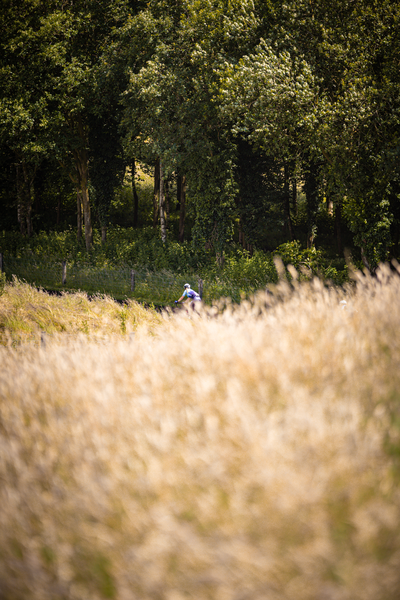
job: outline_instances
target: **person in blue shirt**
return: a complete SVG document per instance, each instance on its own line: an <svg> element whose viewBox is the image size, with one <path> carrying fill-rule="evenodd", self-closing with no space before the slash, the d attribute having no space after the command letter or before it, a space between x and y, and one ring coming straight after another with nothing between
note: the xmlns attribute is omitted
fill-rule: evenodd
<svg viewBox="0 0 400 600"><path fill-rule="evenodd" d="M186 299L190 301L190 305L193 310L195 307L195 303L197 302L201 302L201 298L199 294L193 290L191 288L190 284L186 283L184 286L184 291L182 295L175 303L178 303Z"/></svg>

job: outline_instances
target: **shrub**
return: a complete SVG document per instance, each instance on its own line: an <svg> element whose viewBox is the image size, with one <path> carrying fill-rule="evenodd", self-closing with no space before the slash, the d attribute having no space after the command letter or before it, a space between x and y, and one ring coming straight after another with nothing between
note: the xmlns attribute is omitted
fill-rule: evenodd
<svg viewBox="0 0 400 600"><path fill-rule="evenodd" d="M335 285L343 285L348 279L348 269L343 259L341 262L341 271L332 265L332 261L328 261L325 257L323 251L314 247L310 248L301 248L300 242L296 240L282 244L276 250L274 254L280 256L283 262L286 266L290 264L296 269L300 271L300 277L307 278L313 275L317 275L325 279L330 279ZM288 273L289 280L291 278L290 273Z"/></svg>

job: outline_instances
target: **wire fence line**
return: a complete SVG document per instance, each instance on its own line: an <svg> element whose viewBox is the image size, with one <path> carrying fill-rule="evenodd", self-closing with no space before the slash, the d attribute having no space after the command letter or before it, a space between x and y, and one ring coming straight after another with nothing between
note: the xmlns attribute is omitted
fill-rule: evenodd
<svg viewBox="0 0 400 600"><path fill-rule="evenodd" d="M0 253L0 271L4 272L9 281L14 276L23 281L41 288L57 291L68 290L82 290L93 294L102 293L120 297L124 296L140 300L149 301L156 303L170 303L181 295L184 283L188 282L195 289L199 288L202 296L203 288L203 282L199 277L176 274L168 271L154 272L143 269L133 269L129 267L115 268L105 268L56 260L45 261L36 257L28 258L20 258Z"/></svg>

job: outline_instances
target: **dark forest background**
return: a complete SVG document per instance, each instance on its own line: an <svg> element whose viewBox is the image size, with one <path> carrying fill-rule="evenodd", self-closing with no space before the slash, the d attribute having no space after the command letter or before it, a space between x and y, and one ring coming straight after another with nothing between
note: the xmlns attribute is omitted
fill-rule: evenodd
<svg viewBox="0 0 400 600"><path fill-rule="evenodd" d="M379 263L399 256L400 215L399 142L400 94L400 9L397 1L351 0L333 3L326 0L296 0L286 4L276 0L145 1L121 0L3 0L0 18L0 186L2 250L16 253L18 247L32 247L35 236L66 234L87 254L113 240L113 260L118 239L144 246L131 262L151 263L147 249L152 245L165 254L163 266L175 269L181 265L209 260L222 267L232 252L251 259L256 253L288 253L287 259L313 252L338 271L343 267L346 248L357 263L373 272ZM173 260L168 252L171 243L175 247Z"/></svg>

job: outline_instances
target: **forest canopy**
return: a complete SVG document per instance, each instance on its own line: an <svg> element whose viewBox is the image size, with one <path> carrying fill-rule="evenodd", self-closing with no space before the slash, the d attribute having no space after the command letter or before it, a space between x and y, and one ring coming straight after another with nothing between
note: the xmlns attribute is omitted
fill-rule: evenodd
<svg viewBox="0 0 400 600"><path fill-rule="evenodd" d="M115 216L115 200L129 181L132 206L119 216L119 224L137 228L152 225L165 243L170 237L179 242L189 241L220 258L233 241L251 253L256 249L270 251L284 242L299 240L305 248L324 243L331 254L343 255L344 246L351 246L372 272L381 261L399 255L400 223L399 135L400 105L400 6L392 0L294 0L288 4L273 0L19 0L3 0L0 18L0 174L1 228L29 237L40 231L74 226L90 251L95 227L101 230L104 241ZM137 189L139 172L151 176L153 188L146 218L140 210Z"/></svg>

